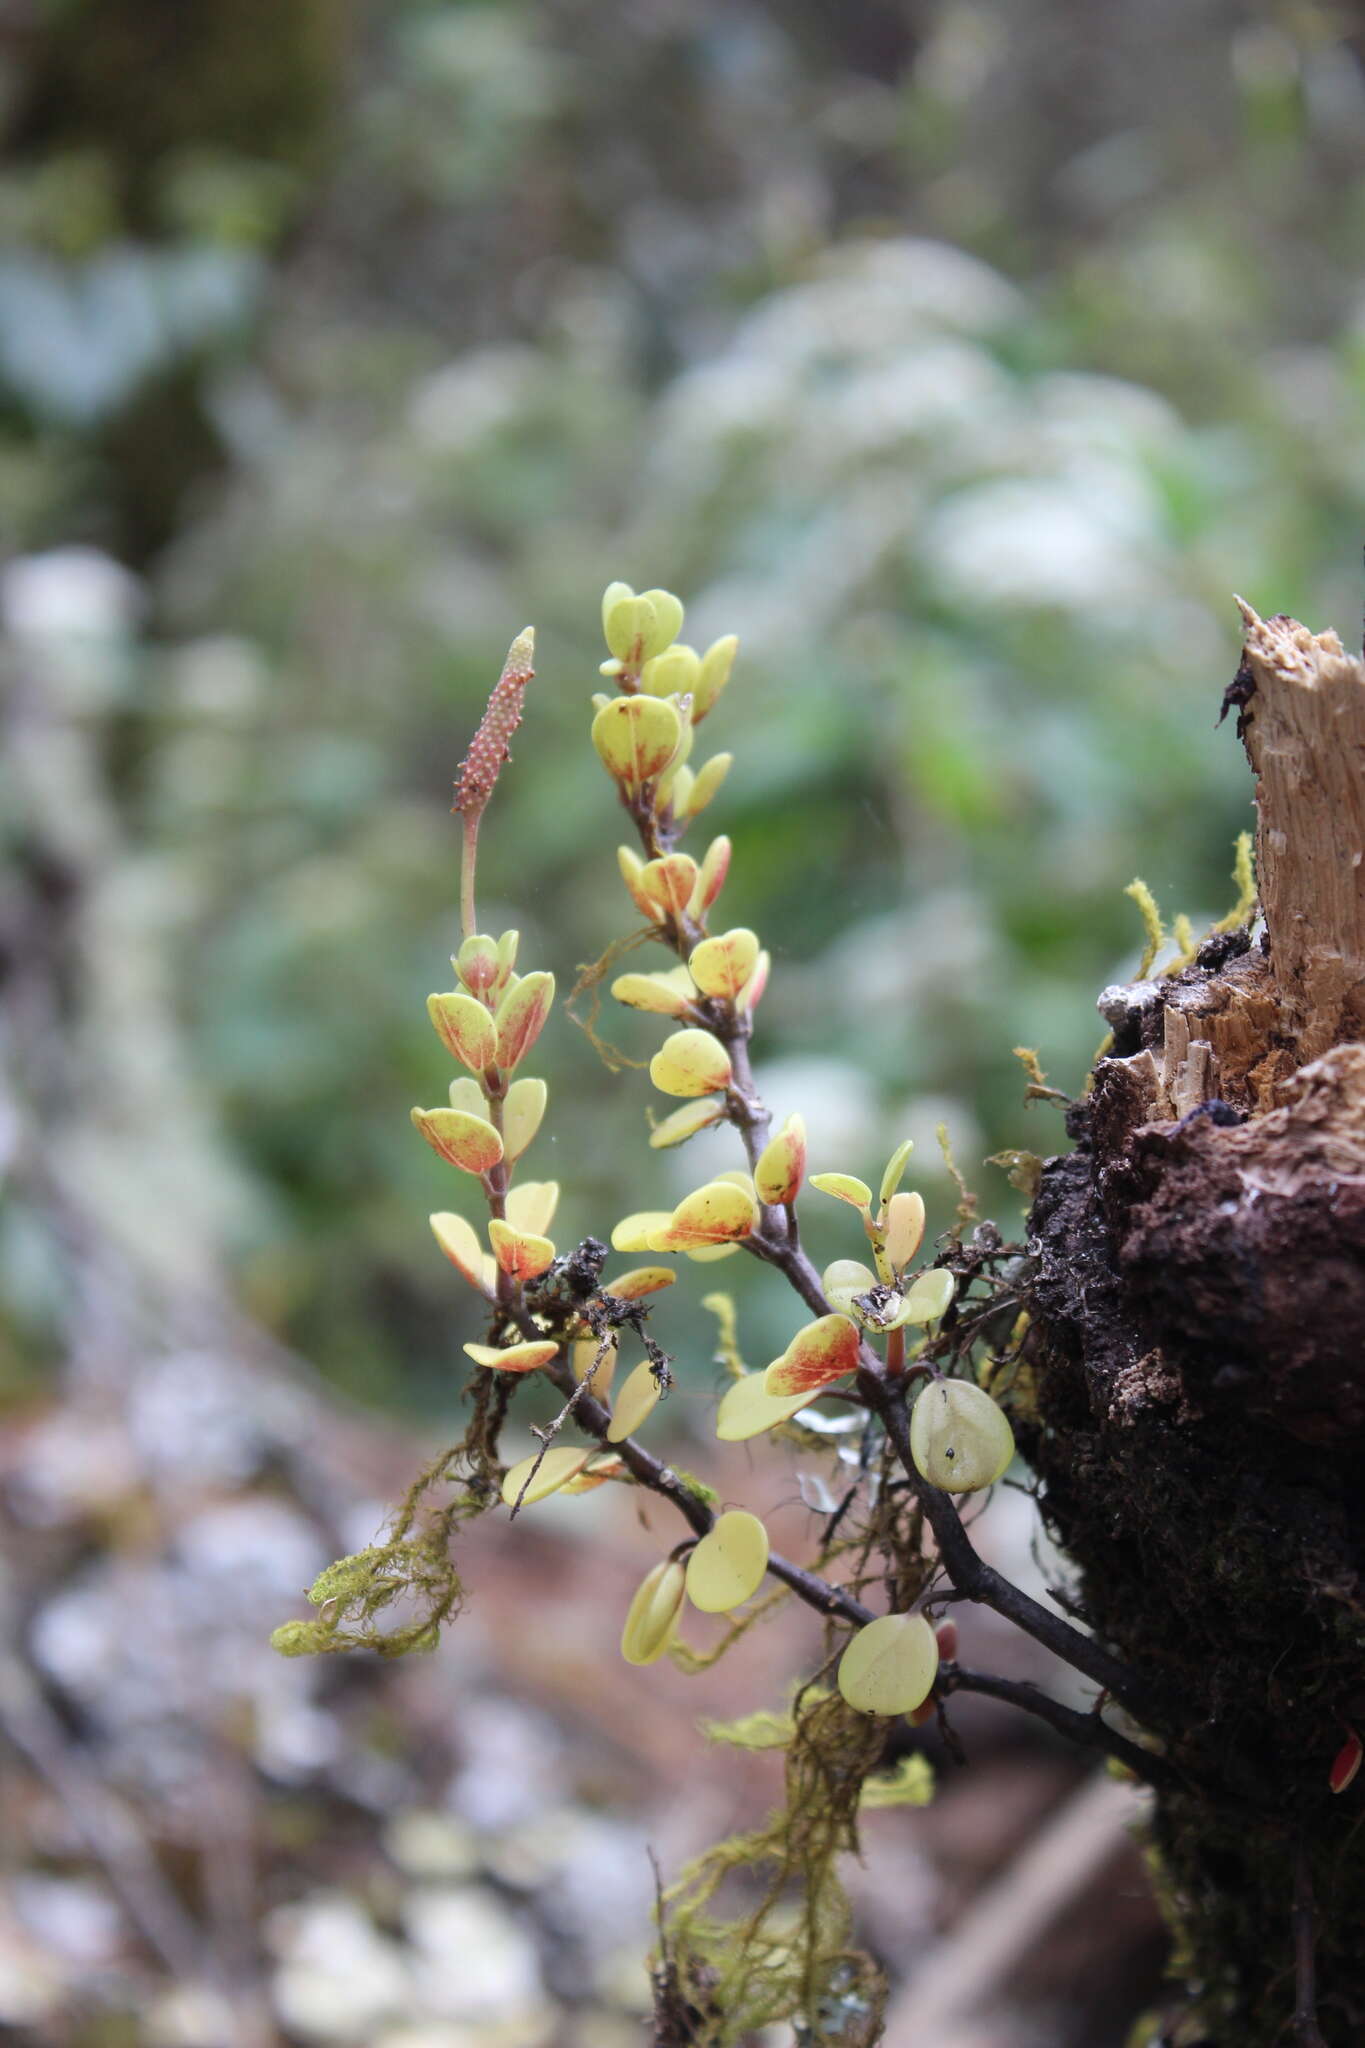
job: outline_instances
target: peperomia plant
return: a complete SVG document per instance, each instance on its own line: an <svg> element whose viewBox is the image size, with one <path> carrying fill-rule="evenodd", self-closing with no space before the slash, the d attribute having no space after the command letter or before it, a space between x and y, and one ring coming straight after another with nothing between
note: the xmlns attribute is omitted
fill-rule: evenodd
<svg viewBox="0 0 1365 2048"><path fill-rule="evenodd" d="M765 1829L717 1846L665 1892L655 1976L660 2039L725 2044L772 2020L796 2019L808 2043L876 2041L883 1997L877 1968L851 1945L836 1859L856 1844L859 1807L928 1797L928 1773L903 1725L942 1715L954 1691L1010 1701L1152 1783L1170 1768L1131 1731L1143 1712L1142 1682L1087 1634L1001 1577L976 1551L954 1498L994 1485L1014 1455L1008 1406L1028 1400L1020 1303L1010 1287L1015 1253L965 1196L955 1225L924 1258L925 1203L902 1185L912 1145L897 1145L875 1190L837 1163L808 1174L805 1124L794 1114L774 1133L750 1065L750 1044L771 961L752 929L726 926L720 910L732 849L721 835L696 858L681 843L720 790L732 757L692 758L697 733L729 685L738 643L728 636L701 653L678 641L684 606L671 593L611 584L602 603L610 690L594 697L590 736L636 837L618 852L624 889L644 928L615 943L585 979L600 984L628 946L651 941L675 955L673 965L615 976L612 997L660 1019L665 1034L648 1067L655 1088L679 1104L652 1128L652 1147L677 1147L708 1126L729 1124L743 1156L666 1211L633 1211L598 1238L561 1251L551 1236L558 1186L518 1175L547 1108L546 1083L524 1070L553 1008L554 974L518 961L518 933L482 934L476 910L476 838L532 678L533 634L517 637L456 784L464 836L457 985L428 999L433 1028L457 1069L445 1104L412 1110L413 1123L483 1210L432 1215L434 1238L477 1301L481 1330L463 1346L474 1366L471 1422L462 1440L416 1479L382 1542L327 1569L311 1590L314 1618L284 1624L273 1640L288 1655L367 1646L388 1655L431 1646L463 1597L449 1549L458 1522L503 1504L514 1518L548 1496L613 1484L644 1488L668 1500L685 1525L682 1540L651 1568L622 1618L622 1656L640 1666L669 1654L687 1669L710 1663L777 1600L800 1599L823 1617L826 1650L789 1705L711 1732L743 1746L786 1750L787 1800ZM730 1297L708 1295L730 1381L715 1414L715 1435L730 1442L773 1431L812 1455L831 1456L833 1415L861 1442L852 1481L823 1516L812 1556L798 1562L774 1552L761 1519L741 1507L716 1515L710 1490L649 1449L650 1418L673 1373L653 1322L676 1256L708 1263L742 1252L780 1271L800 1311L784 1351L761 1372L744 1369ZM984 1601L1094 1682L1105 1710L1083 1713L1022 1682L963 1668L944 1605ZM505 1467L499 1436L518 1387L539 1374L563 1399L534 1456ZM797 1212L807 1192L845 1205L857 1252L817 1271L803 1248ZM764 1878L757 1904L728 1924L711 1910L721 1880L744 1865ZM718 1650L694 1652L680 1633L689 1608L731 1618ZM611 1272L611 1251L642 1262Z"/></svg>

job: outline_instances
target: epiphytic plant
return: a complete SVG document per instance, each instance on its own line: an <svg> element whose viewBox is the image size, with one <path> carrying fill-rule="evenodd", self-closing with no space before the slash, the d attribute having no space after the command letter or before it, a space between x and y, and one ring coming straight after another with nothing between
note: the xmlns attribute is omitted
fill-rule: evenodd
<svg viewBox="0 0 1365 2048"><path fill-rule="evenodd" d="M311 1589L315 1618L285 1623L273 1640L288 1655L365 1646L389 1655L431 1646L464 1597L449 1551L457 1523L504 1502L514 1517L548 1496L613 1484L647 1488L677 1509L687 1533L646 1575L623 1618L622 1655L641 1666L670 1653L687 1668L707 1664L778 1600L801 1599L825 1621L826 1653L784 1713L764 1709L713 1736L787 1752L787 1802L764 1829L717 1846L666 1892L655 1978L662 2039L724 2044L773 2019L796 2018L810 2043L872 2043L878 2036L882 1989L875 1966L851 1946L836 1859L856 1844L859 1806L928 1796L927 1768L897 1724L941 1715L954 1692L981 1692L1013 1703L1153 1783L1170 1768L1131 1731L1143 1716L1143 1681L1079 1628L1002 1578L977 1552L953 1498L995 1484L1014 1454L1009 1419L989 1388L1009 1381L1023 1322L1010 1282L1013 1252L965 1199L956 1226L923 1261L924 1201L901 1186L912 1146L896 1147L875 1190L842 1168L808 1174L805 1125L793 1114L776 1133L755 1084L748 1049L771 965L756 933L718 915L732 848L722 835L696 859L680 843L723 785L729 754L693 764L694 739L729 684L738 644L729 636L700 653L678 642L684 607L671 593L614 583L602 603L610 691L595 697L590 736L637 837L619 852L620 875L648 939L677 956L669 967L616 975L610 994L668 1027L648 1069L655 1088L680 1104L652 1129L652 1147L678 1146L712 1124L732 1126L744 1157L666 1210L628 1213L609 1234L615 1252L654 1260L611 1275L607 1244L592 1238L562 1253L551 1238L558 1186L517 1176L547 1108L546 1083L523 1071L554 1004L554 975L518 966L518 934L481 934L475 905L477 834L533 674L530 630L516 639L456 785L465 841L455 988L429 997L433 1028L459 1070L443 1105L411 1112L421 1137L477 1191L487 1216L480 1226L455 1209L430 1218L436 1240L477 1300L483 1329L463 1346L474 1367L472 1419L462 1441L417 1478L382 1542L329 1568ZM775 1431L812 1455L831 1453L830 1398L862 1444L852 1476L804 1563L776 1554L760 1519L742 1508L716 1515L706 1485L669 1467L646 1444L651 1413L672 1379L671 1358L653 1331L654 1300L675 1278L667 1256L710 1262L742 1251L784 1275L803 1312L786 1348L762 1373L743 1368L729 1296L709 1295L731 1381L716 1411L717 1437L733 1441ZM962 1668L943 1604L963 1598L991 1606L1095 1683L1104 1709L1084 1714L1024 1683ZM841 1257L818 1273L802 1247L797 1208L807 1187L856 1213L867 1262ZM535 1455L504 1469L498 1436L518 1387L538 1373L564 1398ZM756 1905L729 1924L710 1910L724 1876L742 1866L764 1875ZM688 1609L731 1617L718 1651L692 1651L678 1633ZM620 1355L634 1345L643 1354L612 1393ZM620 956L620 943L584 979L600 983Z"/></svg>

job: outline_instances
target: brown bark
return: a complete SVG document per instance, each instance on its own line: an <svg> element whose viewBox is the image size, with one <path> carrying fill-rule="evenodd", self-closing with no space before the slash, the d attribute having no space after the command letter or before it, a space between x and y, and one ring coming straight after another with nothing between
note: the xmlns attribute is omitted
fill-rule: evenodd
<svg viewBox="0 0 1365 2048"><path fill-rule="evenodd" d="M1257 781L1258 869L1265 933L1214 935L1183 972L1104 992L1114 1040L1070 1120L1076 1151L1048 1163L1032 1218L1035 1420L1021 1432L1041 1478L1045 1510L1078 1566L1087 1618L1157 1690L1151 1728L1189 1787L1159 1798L1154 1829L1189 2007L1179 2039L1249 2047L1310 2039L1305 2001L1331 2048L1365 2040L1365 1774L1340 1798L1327 1787L1332 1760L1365 1708L1365 668L1336 639L1247 610L1239 725Z"/></svg>

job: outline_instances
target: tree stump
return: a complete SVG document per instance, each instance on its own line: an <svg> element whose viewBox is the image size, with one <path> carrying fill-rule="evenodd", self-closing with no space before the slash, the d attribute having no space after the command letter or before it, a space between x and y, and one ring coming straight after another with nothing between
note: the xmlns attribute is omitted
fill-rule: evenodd
<svg viewBox="0 0 1365 2048"><path fill-rule="evenodd" d="M1027 1369L1035 1417L1019 1433L1041 1481L1044 1514L1078 1568L1084 1617L1156 1690L1151 1731L1186 1782L1154 1808L1157 1880L1175 1937L1174 1973L1185 1989L1183 2013L1162 2040L1228 2048L1365 2042L1365 1772L1339 1796L1328 1785L1334 1761L1365 1718L1365 667L1330 633L1318 637L1285 616L1263 621L1245 606L1246 650L1230 695L1256 782L1258 880L1266 930L1214 935L1184 970L1105 992L1100 1002L1114 1035L1068 1125L1076 1150L1047 1163L1030 1221L1033 1317Z"/></svg>

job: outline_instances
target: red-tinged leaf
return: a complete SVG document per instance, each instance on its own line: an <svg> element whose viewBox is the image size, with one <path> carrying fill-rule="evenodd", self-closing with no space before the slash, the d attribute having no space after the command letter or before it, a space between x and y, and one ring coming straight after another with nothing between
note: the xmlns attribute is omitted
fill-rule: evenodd
<svg viewBox="0 0 1365 2048"><path fill-rule="evenodd" d="M765 1203L784 1205L794 1201L800 1189L805 1171L807 1151L805 1125L800 1115L792 1115L763 1151L755 1167L754 1182L758 1198Z"/></svg>
<svg viewBox="0 0 1365 2048"><path fill-rule="evenodd" d="M857 1326L846 1316L832 1314L819 1318L799 1331L785 1353L768 1367L763 1385L770 1396L783 1397L803 1393L811 1396L857 1367L861 1341Z"/></svg>
<svg viewBox="0 0 1365 2048"><path fill-rule="evenodd" d="M672 1269L659 1266L646 1266L632 1269L614 1279L602 1283L602 1290L624 1300L636 1300L674 1284L677 1276Z"/></svg>
<svg viewBox="0 0 1365 2048"><path fill-rule="evenodd" d="M636 907L650 922L654 922L657 916L656 908L640 884L645 865L638 855L630 848L622 846L617 849L618 865L624 882Z"/></svg>
<svg viewBox="0 0 1365 2048"><path fill-rule="evenodd" d="M746 986L754 970L759 954L759 942L756 934L748 928L739 927L703 941L692 951L687 965L697 986L705 995L725 1000L734 1000Z"/></svg>
<svg viewBox="0 0 1365 2048"><path fill-rule="evenodd" d="M699 875L697 865L688 854L674 853L647 863L639 877L641 890L664 914L676 917L685 914Z"/></svg>
<svg viewBox="0 0 1365 2048"><path fill-rule="evenodd" d="M737 1242L750 1234L758 1220L756 1201L746 1190L729 1181L717 1180L702 1187L686 1197L673 1212L665 1227L654 1235L651 1248L661 1251L685 1251Z"/></svg>
<svg viewBox="0 0 1365 2048"><path fill-rule="evenodd" d="M621 696L610 701L595 717L591 731L592 742L611 775L627 789L636 789L660 775L671 764L682 737L682 724L675 706L666 699L643 696Z"/></svg>
<svg viewBox="0 0 1365 2048"><path fill-rule="evenodd" d="M449 1052L475 1074L482 1073L493 1061L496 1045L493 1021L486 1007L473 996L457 992L429 995L427 1002L428 1012L434 1027Z"/></svg>
<svg viewBox="0 0 1365 2048"><path fill-rule="evenodd" d="M1365 1750L1358 1734L1352 1729L1333 1762L1329 1775L1329 1788L1335 1794L1340 1794L1348 1788L1359 1771Z"/></svg>
<svg viewBox="0 0 1365 2048"><path fill-rule="evenodd" d="M479 1366L519 1373L527 1372L549 1363L558 1353L559 1345L552 1340L524 1342L507 1348L500 1348L467 1342L463 1347L466 1354Z"/></svg>
<svg viewBox="0 0 1365 2048"><path fill-rule="evenodd" d="M671 1034L650 1062L650 1079L665 1094L687 1098L698 1097L729 1087L732 1072L730 1058L723 1044L712 1034L702 1029L690 1028Z"/></svg>
<svg viewBox="0 0 1365 2048"><path fill-rule="evenodd" d="M959 1642L958 1627L954 1620L948 1619L936 1624L935 1633L939 1648L940 1659L944 1662L954 1662L957 1657Z"/></svg>
<svg viewBox="0 0 1365 2048"><path fill-rule="evenodd" d="M413 1108L410 1119L424 1138L441 1157L465 1171L475 1174L484 1174L504 1157L502 1141L496 1129L482 1117L447 1108L428 1110Z"/></svg>
<svg viewBox="0 0 1365 2048"><path fill-rule="evenodd" d="M751 1014L761 999L767 987L771 965L771 956L765 948L760 952L752 975L737 999L739 1007Z"/></svg>
<svg viewBox="0 0 1365 2048"><path fill-rule="evenodd" d="M495 1022L497 1035L496 1056L498 1065L505 1070L513 1070L535 1042L546 1020L553 1000L555 985L553 973L532 972L510 988L499 1006Z"/></svg>
<svg viewBox="0 0 1365 2048"><path fill-rule="evenodd" d="M499 1268L513 1279L522 1282L531 1280L548 1270L555 1257L555 1248L551 1240L541 1235L516 1230L500 1219L493 1219L489 1226L489 1236Z"/></svg>
<svg viewBox="0 0 1365 2048"><path fill-rule="evenodd" d="M711 842L701 864L689 909L692 917L701 919L715 902L724 884L730 863L732 850L731 841L727 836L721 835Z"/></svg>

